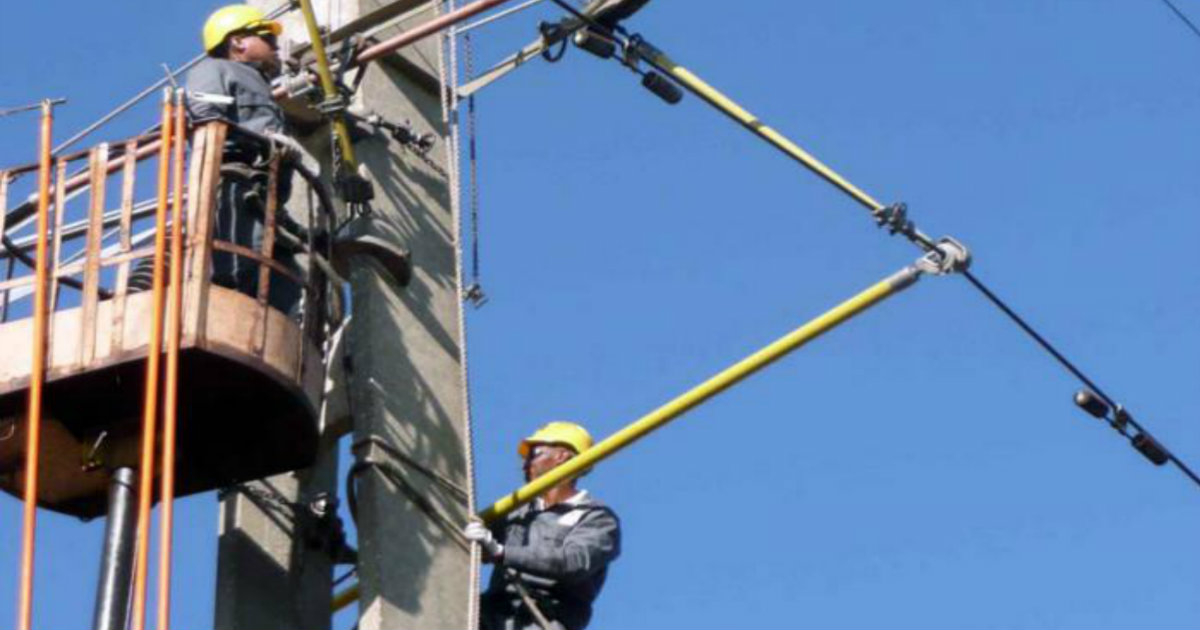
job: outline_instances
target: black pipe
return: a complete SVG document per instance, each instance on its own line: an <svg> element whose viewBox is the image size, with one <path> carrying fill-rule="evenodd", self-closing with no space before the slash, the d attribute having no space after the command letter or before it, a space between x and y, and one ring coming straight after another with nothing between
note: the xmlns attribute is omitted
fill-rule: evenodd
<svg viewBox="0 0 1200 630"><path fill-rule="evenodd" d="M97 591L93 626L95 630L125 630L129 620L136 526L135 476L132 468L122 467L113 471L109 486L109 506L99 583Z"/></svg>

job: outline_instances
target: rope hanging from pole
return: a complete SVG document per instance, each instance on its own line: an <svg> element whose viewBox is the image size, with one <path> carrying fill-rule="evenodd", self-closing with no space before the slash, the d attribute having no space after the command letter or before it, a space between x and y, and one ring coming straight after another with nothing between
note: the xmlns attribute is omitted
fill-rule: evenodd
<svg viewBox="0 0 1200 630"><path fill-rule="evenodd" d="M449 135L446 157L453 233L457 328L458 333L460 394L462 400L463 442L466 470L466 506L468 515L475 512L475 483L472 415L467 332L463 302L467 296L464 285L462 226L462 208L460 140L460 102L456 89L458 82L458 54L455 23L444 31L438 46L439 76L439 90L443 120ZM467 597L467 630L476 630L479 626L479 595L481 551L477 545L468 545L469 563ZM445 15L453 15L457 9L455 0L446 0ZM452 524L457 534L459 528L458 524Z"/></svg>

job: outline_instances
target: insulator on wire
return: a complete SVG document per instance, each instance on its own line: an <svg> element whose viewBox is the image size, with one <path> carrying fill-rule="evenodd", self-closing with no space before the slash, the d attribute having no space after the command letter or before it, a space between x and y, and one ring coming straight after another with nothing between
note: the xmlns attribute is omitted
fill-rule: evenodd
<svg viewBox="0 0 1200 630"><path fill-rule="evenodd" d="M683 94L680 88L670 81L654 71L650 71L643 74L642 85L661 99L667 103L672 105L676 104L682 100Z"/></svg>
<svg viewBox="0 0 1200 630"><path fill-rule="evenodd" d="M577 47L603 59L607 59L612 58L616 50L616 43L587 29L577 31L573 37L573 42Z"/></svg>
<svg viewBox="0 0 1200 630"><path fill-rule="evenodd" d="M1166 451L1153 437L1146 433L1142 432L1133 437L1131 442L1135 449L1137 450L1150 461L1157 466L1161 466L1169 461L1169 457Z"/></svg>
<svg viewBox="0 0 1200 630"><path fill-rule="evenodd" d="M1109 412L1109 406L1091 391L1084 389L1078 391L1074 396L1074 401L1076 405L1091 415L1097 418L1102 419L1106 418Z"/></svg>

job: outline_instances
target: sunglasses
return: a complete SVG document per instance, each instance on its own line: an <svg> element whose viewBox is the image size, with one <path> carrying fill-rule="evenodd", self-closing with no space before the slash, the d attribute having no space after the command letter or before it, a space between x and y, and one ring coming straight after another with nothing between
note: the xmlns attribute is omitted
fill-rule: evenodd
<svg viewBox="0 0 1200 630"><path fill-rule="evenodd" d="M268 30L260 30L253 33L273 48L278 46L278 40L276 35L272 32Z"/></svg>
<svg viewBox="0 0 1200 630"><path fill-rule="evenodd" d="M277 36L269 29L263 28L261 29L253 29L244 31L244 34L260 38L266 43L273 48L278 48L278 41Z"/></svg>
<svg viewBox="0 0 1200 630"><path fill-rule="evenodd" d="M552 448L541 446L535 446L529 450L525 461L532 461L548 455L554 452Z"/></svg>

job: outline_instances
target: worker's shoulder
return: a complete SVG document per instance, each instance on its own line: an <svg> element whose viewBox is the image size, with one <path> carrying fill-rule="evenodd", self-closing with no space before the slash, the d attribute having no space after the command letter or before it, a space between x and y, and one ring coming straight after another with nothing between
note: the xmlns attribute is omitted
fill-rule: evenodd
<svg viewBox="0 0 1200 630"><path fill-rule="evenodd" d="M618 519L616 512L612 507L588 493L564 506L570 512L579 512L581 516L594 513L594 517L610 517L613 519Z"/></svg>
<svg viewBox="0 0 1200 630"><path fill-rule="evenodd" d="M261 81L265 82L258 70L250 65L241 62L223 58L211 57L206 56L188 71L187 79L189 83L194 81L225 77L248 78L259 77Z"/></svg>

